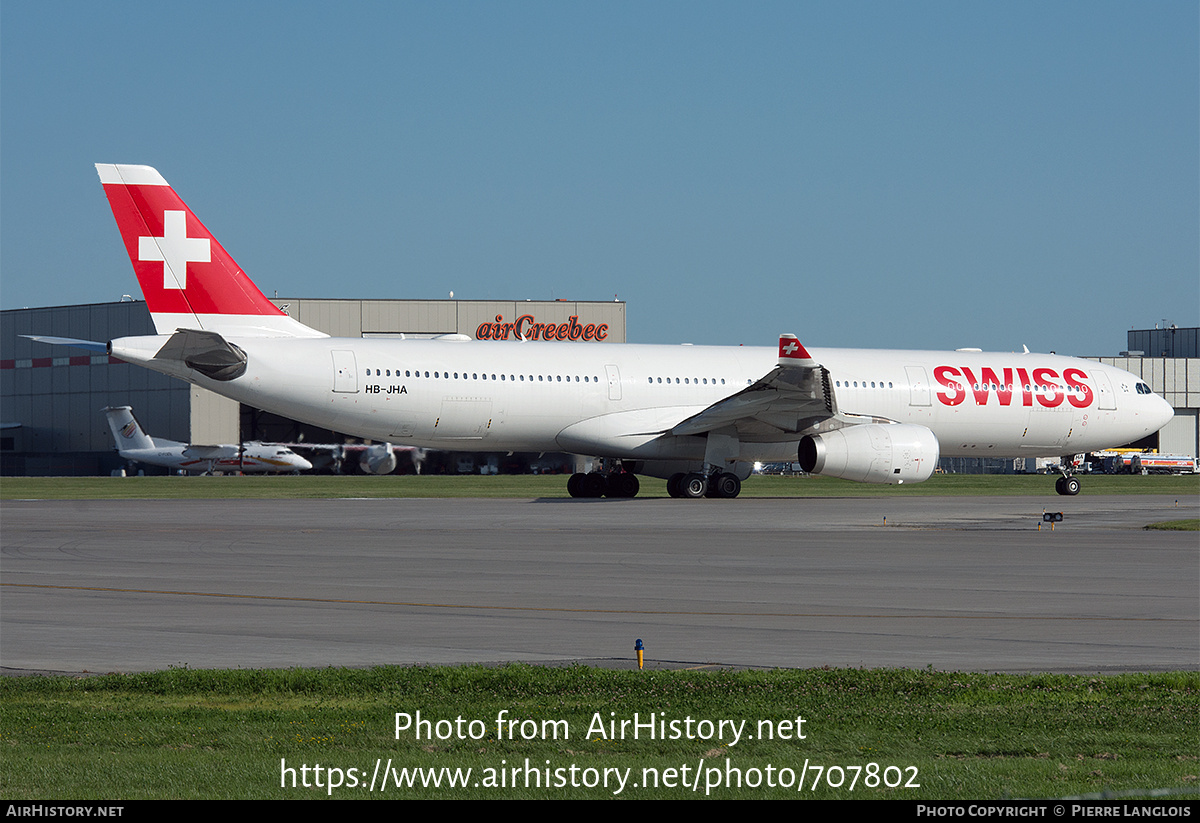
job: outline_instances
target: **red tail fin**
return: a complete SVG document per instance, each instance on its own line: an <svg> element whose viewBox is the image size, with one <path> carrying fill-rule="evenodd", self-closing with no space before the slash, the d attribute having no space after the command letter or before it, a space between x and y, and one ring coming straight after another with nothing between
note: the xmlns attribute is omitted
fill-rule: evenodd
<svg viewBox="0 0 1200 823"><path fill-rule="evenodd" d="M324 336L288 317L265 297L157 171L149 166L96 164L98 172L150 312L160 335L172 333L178 328L194 328L216 331L231 336Z"/></svg>

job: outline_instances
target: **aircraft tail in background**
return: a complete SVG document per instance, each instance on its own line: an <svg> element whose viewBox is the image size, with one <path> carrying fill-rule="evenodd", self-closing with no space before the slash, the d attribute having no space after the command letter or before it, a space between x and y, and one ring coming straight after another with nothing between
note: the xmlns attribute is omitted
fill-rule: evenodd
<svg viewBox="0 0 1200 823"><path fill-rule="evenodd" d="M113 437L115 446L118 452L141 449L152 449L156 447L154 440L142 429L133 414L130 406L117 406L104 408Z"/></svg>

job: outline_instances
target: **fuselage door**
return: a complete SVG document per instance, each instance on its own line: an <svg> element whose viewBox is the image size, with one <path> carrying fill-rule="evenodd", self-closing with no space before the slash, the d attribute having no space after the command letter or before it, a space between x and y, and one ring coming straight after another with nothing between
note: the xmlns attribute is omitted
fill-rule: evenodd
<svg viewBox="0 0 1200 823"><path fill-rule="evenodd" d="M1100 410L1116 410L1116 397L1110 380L1106 372L1101 369L1095 369L1093 372L1097 390L1097 408Z"/></svg>
<svg viewBox="0 0 1200 823"><path fill-rule="evenodd" d="M340 393L358 393L356 359L352 350L332 350L334 375L333 384L333 391Z"/></svg>
<svg viewBox="0 0 1200 823"><path fill-rule="evenodd" d="M621 380L617 365L606 365L605 368L608 384L609 400L621 400L622 395L621 388Z"/></svg>
<svg viewBox="0 0 1200 823"><path fill-rule="evenodd" d="M906 366L905 369L910 389L910 406L927 407L931 405L930 386L925 368L920 366Z"/></svg>

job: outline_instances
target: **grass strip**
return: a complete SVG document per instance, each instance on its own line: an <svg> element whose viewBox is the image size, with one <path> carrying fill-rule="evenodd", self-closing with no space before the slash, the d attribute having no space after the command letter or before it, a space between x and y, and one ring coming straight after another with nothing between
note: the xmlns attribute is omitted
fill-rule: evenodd
<svg viewBox="0 0 1200 823"><path fill-rule="evenodd" d="M1148 530L1187 531L1200 531L1200 519L1182 519L1150 524L1145 527Z"/></svg>
<svg viewBox="0 0 1200 823"><path fill-rule="evenodd" d="M34 677L0 679L0 793L9 800L184 798L687 798L989 799L1072 796L1105 791L1145 794L1157 789L1187 796L1200 786L1200 672L1106 676L998 675L902 670L648 671L509 665L500 667L384 667L361 669L209 671L185 669L86 678Z"/></svg>

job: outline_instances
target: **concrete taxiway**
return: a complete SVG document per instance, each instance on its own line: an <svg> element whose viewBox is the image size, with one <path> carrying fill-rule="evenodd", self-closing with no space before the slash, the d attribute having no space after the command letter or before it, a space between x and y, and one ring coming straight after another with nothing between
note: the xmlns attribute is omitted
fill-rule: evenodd
<svg viewBox="0 0 1200 823"><path fill-rule="evenodd" d="M948 670L1098 672L1196 669L1200 664L1200 548L1195 533L1143 531L1146 523L1197 516L1200 500L1146 496L1046 498L904 498L699 501L659 499L583 500L6 501L0 557L0 663L6 671L109 672L188 667L261 667L576 660L630 666L635 639L645 640L648 665L923 667ZM1046 507L1065 513L1063 522L1038 528Z"/></svg>

